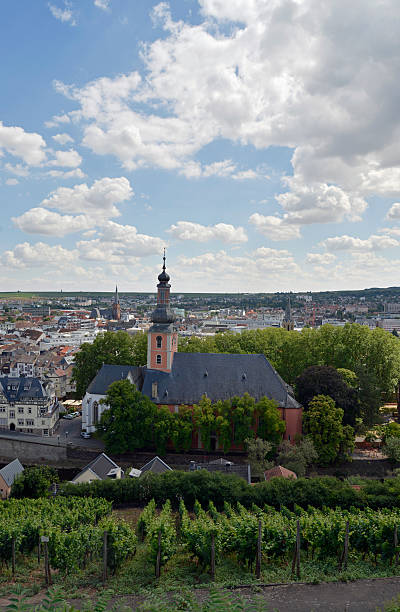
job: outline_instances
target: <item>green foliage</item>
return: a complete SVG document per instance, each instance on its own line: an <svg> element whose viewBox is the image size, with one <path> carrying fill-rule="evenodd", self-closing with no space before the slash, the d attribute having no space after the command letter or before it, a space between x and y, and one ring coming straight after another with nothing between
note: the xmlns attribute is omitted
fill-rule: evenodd
<svg viewBox="0 0 400 612"><path fill-rule="evenodd" d="M395 422L391 422L385 425L384 425L379 428L382 436L382 440L385 442L388 438L400 438L400 424Z"/></svg>
<svg viewBox="0 0 400 612"><path fill-rule="evenodd" d="M136 552L137 537L128 524L121 520L117 521L110 517L105 517L98 523L97 533L103 533L107 530L107 564L113 573L121 567L128 557L132 556Z"/></svg>
<svg viewBox="0 0 400 612"><path fill-rule="evenodd" d="M275 446L279 444L286 429L286 423L281 417L275 401L264 397L256 405L256 412L258 416L258 424L257 435L265 440L269 441Z"/></svg>
<svg viewBox="0 0 400 612"><path fill-rule="evenodd" d="M262 477L264 472L272 467L274 463L269 459L273 448L271 443L260 438L254 439L250 438L245 440L246 447L248 458L251 468L251 472L254 477Z"/></svg>
<svg viewBox="0 0 400 612"><path fill-rule="evenodd" d="M279 453L276 460L278 465L281 465L296 473L297 476L305 476L306 470L308 466L317 460L318 455L315 449L314 444L310 437L306 437L296 444L292 445L289 441L285 441L280 445Z"/></svg>
<svg viewBox="0 0 400 612"><path fill-rule="evenodd" d="M387 437L383 449L383 453L388 457L391 462L395 463L400 461L400 437L393 436L391 437Z"/></svg>
<svg viewBox="0 0 400 612"><path fill-rule="evenodd" d="M318 457L319 462L323 464L329 464L335 462L340 454L346 455L351 449L352 439L354 444L354 432L351 427L342 425L343 411L340 407L336 406L334 401L330 396L318 395L309 403L308 411L304 415L304 429L310 436L314 444Z"/></svg>
<svg viewBox="0 0 400 612"><path fill-rule="evenodd" d="M211 450L211 437L215 432L216 427L215 418L215 412L211 400L205 396L203 396L198 405L194 405L193 410L193 419L195 426L199 428L202 442L205 449L209 451Z"/></svg>
<svg viewBox="0 0 400 612"><path fill-rule="evenodd" d="M59 483L59 476L54 468L47 466L31 466L25 468L23 472L17 476L12 486L11 495L14 498L22 498L26 497L35 498L45 497L50 495L50 488L52 483Z"/></svg>
<svg viewBox="0 0 400 612"><path fill-rule="evenodd" d="M81 399L85 393L88 386L95 376L103 364L126 365L135 365L140 366L146 364L147 354L147 336L140 333L134 336L130 336L127 332L121 331L115 332L107 332L99 334L92 344L85 343L81 345L79 352L75 356L75 363L73 371L73 379L76 384L76 394Z"/></svg>
<svg viewBox="0 0 400 612"><path fill-rule="evenodd" d="M147 526L147 538L146 538L149 548L151 561L155 564L157 558L158 550L159 534L161 534L160 546L161 550L161 564L163 564L171 558L175 552L177 547L177 536L174 517L172 516L171 503L168 499L164 504L161 512L159 516L153 515L152 519Z"/></svg>

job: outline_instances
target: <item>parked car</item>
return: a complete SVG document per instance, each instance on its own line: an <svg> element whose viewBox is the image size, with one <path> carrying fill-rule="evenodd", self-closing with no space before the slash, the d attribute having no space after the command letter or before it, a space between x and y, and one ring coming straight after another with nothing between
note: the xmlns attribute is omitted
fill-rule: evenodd
<svg viewBox="0 0 400 612"><path fill-rule="evenodd" d="M69 413L65 414L64 414L62 418L64 419L71 420L75 417L71 416L73 415Z"/></svg>
<svg viewBox="0 0 400 612"><path fill-rule="evenodd" d="M85 439L89 439L91 436L91 434L85 431L81 431L81 437Z"/></svg>

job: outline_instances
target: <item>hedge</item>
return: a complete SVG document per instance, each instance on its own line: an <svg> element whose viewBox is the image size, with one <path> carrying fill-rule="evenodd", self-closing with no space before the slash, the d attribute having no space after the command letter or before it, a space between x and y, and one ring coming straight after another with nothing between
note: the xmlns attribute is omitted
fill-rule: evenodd
<svg viewBox="0 0 400 612"><path fill-rule="evenodd" d="M242 479L236 476L199 470L195 472L174 471L161 474L147 474L140 478L128 478L120 480L111 480L95 481L90 484L79 484L63 483L60 488L60 494L67 496L102 497L117 505L126 504L141 506L147 504L153 497L159 507L169 498L173 507L177 508L182 498L187 509L192 509L196 498L205 508L211 499L218 509L222 509L225 501L232 504L239 502L246 507L251 507L252 503L262 507L265 503L278 509L282 506L292 508L296 505L306 508L310 505L317 508L328 507L339 507L344 508L357 507L362 508L366 506L377 509L383 507L400 507L400 478L387 479L383 482L375 481L366 481L359 491L352 488L350 484L333 477L301 478L294 480L277 478L250 486Z"/></svg>

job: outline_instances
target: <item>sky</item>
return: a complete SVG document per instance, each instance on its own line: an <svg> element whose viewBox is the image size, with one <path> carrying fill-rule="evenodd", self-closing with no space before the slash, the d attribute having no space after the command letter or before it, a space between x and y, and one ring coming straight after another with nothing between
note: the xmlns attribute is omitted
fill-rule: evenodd
<svg viewBox="0 0 400 612"><path fill-rule="evenodd" d="M400 3L396 0L173 0L166 2L141 0L2 0L0 7L0 205L0 286L2 291L112 290L117 282L120 291L154 291L164 246L173 292L260 292L356 289L400 285Z"/></svg>

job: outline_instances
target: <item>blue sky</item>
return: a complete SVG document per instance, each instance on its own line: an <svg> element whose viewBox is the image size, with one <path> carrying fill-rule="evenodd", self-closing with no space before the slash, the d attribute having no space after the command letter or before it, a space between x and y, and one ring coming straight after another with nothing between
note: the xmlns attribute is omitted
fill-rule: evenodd
<svg viewBox="0 0 400 612"><path fill-rule="evenodd" d="M0 6L1 99L0 112L1 290L111 290L117 280L121 291L153 291L163 249L166 245L174 291L231 291L256 292L348 289L398 284L400 233L400 122L398 113L400 53L398 39L400 7L395 0L355 0L350 4L340 0L181 0L166 3L147 0L4 0Z"/></svg>

